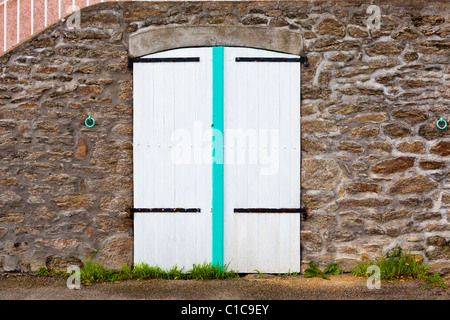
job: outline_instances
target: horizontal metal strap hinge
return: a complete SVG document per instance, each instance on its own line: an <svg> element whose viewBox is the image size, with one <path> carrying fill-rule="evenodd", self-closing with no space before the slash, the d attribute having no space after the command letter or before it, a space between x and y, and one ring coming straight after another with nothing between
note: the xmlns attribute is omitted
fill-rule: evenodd
<svg viewBox="0 0 450 320"><path fill-rule="evenodd" d="M262 57L236 57L235 61L238 62L297 62L304 63L305 66L308 66L308 60L306 56L302 56L298 58L290 58Z"/></svg>
<svg viewBox="0 0 450 320"><path fill-rule="evenodd" d="M134 63L155 63L176 62L199 62L201 58L197 57L162 57L160 58L129 58L129 66L131 66L133 62Z"/></svg>
<svg viewBox="0 0 450 320"><path fill-rule="evenodd" d="M235 208L234 211L236 213L300 213L301 218L304 222L307 218L307 209L305 208Z"/></svg>
<svg viewBox="0 0 450 320"><path fill-rule="evenodd" d="M200 58L198 57L170 57L168 58L130 58L131 62L149 62L147 63L156 62L200 62Z"/></svg>
<svg viewBox="0 0 450 320"><path fill-rule="evenodd" d="M235 208L234 211L236 213L301 213L305 211L305 209L303 208Z"/></svg>
<svg viewBox="0 0 450 320"><path fill-rule="evenodd" d="M201 212L201 209L199 208L130 208L130 213L141 212L163 212L167 213L176 212Z"/></svg>

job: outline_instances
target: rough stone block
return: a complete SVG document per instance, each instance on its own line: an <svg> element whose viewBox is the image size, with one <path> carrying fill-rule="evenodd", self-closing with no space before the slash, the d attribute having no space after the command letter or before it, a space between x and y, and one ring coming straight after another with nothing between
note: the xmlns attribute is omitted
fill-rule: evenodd
<svg viewBox="0 0 450 320"><path fill-rule="evenodd" d="M382 174L390 174L403 171L413 167L416 159L415 157L399 157L394 159L384 160L372 166L371 171L375 173Z"/></svg>
<svg viewBox="0 0 450 320"><path fill-rule="evenodd" d="M398 193L402 194L411 193L422 193L427 192L437 187L437 183L428 178L424 176L419 175L419 176L405 178L397 180L390 189L389 193Z"/></svg>

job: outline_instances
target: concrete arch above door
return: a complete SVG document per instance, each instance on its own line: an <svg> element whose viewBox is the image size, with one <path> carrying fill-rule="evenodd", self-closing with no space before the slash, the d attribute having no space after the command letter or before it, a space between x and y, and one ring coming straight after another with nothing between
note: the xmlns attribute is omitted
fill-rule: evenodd
<svg viewBox="0 0 450 320"><path fill-rule="evenodd" d="M190 47L223 46L246 47L275 51L292 54L301 55L303 47L303 43L301 34L297 32L264 27L240 26L222 26L182 26L144 29L130 35L129 40L129 53L131 58L140 57L149 54L177 48Z"/></svg>

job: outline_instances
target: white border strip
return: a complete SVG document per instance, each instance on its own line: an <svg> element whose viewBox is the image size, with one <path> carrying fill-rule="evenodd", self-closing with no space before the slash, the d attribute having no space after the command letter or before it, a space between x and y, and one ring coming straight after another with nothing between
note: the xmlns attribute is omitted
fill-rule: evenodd
<svg viewBox="0 0 450 320"><path fill-rule="evenodd" d="M4 33L4 51L8 50L7 49L7 1L4 1Z"/></svg>
<svg viewBox="0 0 450 320"><path fill-rule="evenodd" d="M34 33L34 0L31 0L31 35L35 34Z"/></svg>
<svg viewBox="0 0 450 320"><path fill-rule="evenodd" d="M17 43L21 42L20 41L20 0L17 0Z"/></svg>

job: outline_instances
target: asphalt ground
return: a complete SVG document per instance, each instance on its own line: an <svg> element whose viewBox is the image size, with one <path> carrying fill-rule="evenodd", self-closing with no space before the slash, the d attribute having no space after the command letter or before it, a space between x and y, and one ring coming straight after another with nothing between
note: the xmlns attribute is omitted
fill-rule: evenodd
<svg viewBox="0 0 450 320"><path fill-rule="evenodd" d="M425 282L415 280L394 282L394 283L382 281L380 289L369 289L367 285L367 278L361 278L350 274L332 275L330 280L319 278L305 278L301 275L291 276L260 275L250 274L237 278L225 280L166 280L158 279L140 280L136 279L112 282L86 284L82 283L80 289L67 289L66 278L18 273L1 273L0 278L0 300L353 300L450 300L449 289L445 290L439 287L427 287ZM450 287L450 280L447 280L447 286Z"/></svg>
<svg viewBox="0 0 450 320"><path fill-rule="evenodd" d="M293 276L258 275L250 274L227 280L164 280L160 279L140 280L135 279L122 281L87 284L81 283L80 289L67 289L67 278L17 273L0 273L0 309L5 310L14 310L16 314L33 316L60 317L72 316L104 319L109 318L127 318L134 317L156 319L272 319L311 319L362 318L381 317L406 319L410 317L414 319L423 314L425 318L448 319L450 307L450 292L439 287L425 287L427 283L420 281L401 281L393 283L381 281L381 289L368 289L366 278L361 278L348 274L330 276L330 280L318 278L304 278L303 275Z"/></svg>

